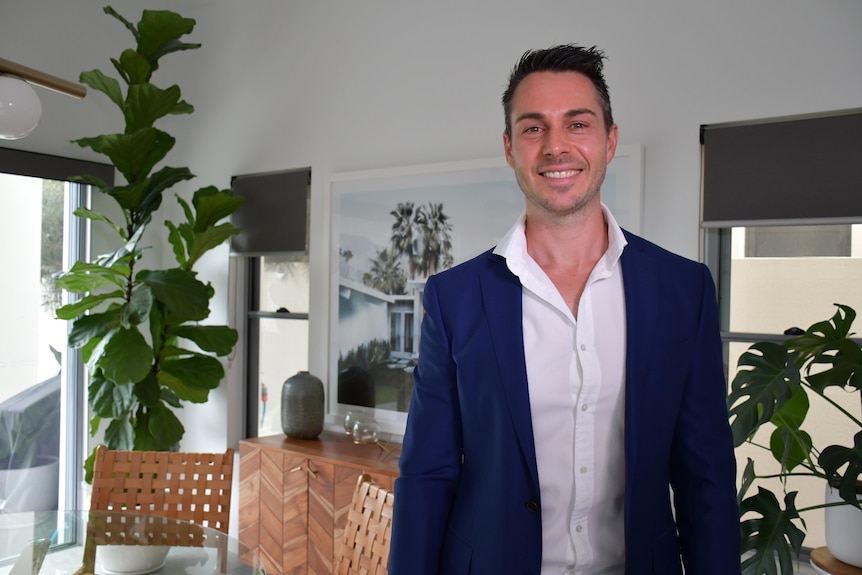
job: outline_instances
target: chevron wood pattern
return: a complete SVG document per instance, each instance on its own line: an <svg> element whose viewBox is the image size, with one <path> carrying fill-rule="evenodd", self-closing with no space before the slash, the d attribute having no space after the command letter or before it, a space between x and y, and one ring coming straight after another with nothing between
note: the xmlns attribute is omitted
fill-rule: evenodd
<svg viewBox="0 0 862 575"><path fill-rule="evenodd" d="M241 542L259 554L269 575L332 575L336 546L340 544L357 479L361 472L369 474L378 485L391 489L397 476L397 448L392 455L376 445L355 445L346 435L324 431L316 440L295 440L281 435L243 440L239 444L240 464L240 480L239 537Z"/></svg>

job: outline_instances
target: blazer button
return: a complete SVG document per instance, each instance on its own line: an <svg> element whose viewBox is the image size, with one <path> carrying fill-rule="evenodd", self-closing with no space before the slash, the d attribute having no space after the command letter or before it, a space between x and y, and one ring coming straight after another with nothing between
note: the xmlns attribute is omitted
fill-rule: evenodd
<svg viewBox="0 0 862 575"><path fill-rule="evenodd" d="M532 513L536 513L540 510L539 504L535 501L531 500L526 503L526 507L529 512Z"/></svg>

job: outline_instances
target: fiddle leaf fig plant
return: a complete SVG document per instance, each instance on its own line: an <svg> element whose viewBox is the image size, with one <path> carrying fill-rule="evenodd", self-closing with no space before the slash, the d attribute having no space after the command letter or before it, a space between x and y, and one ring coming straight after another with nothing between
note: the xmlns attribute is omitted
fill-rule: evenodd
<svg viewBox="0 0 862 575"><path fill-rule="evenodd" d="M728 405L735 445L750 444L769 451L780 466L778 474L758 475L750 458L743 472L739 495L744 554L743 575L776 574L776 561L782 575L794 574L794 555L798 556L807 532L803 513L828 506L824 504L799 509L796 505L797 491L787 492L786 479L793 476L818 477L838 489L842 505L851 505L861 509L858 491L859 477L862 472L862 349L852 338L851 328L856 315L855 309L836 303L837 309L831 319L813 324L801 335L785 340L782 344L771 342L755 342L738 360L739 369L731 383ZM843 419L853 432L846 445L816 446L810 434L803 428L810 409L810 394L821 397L835 418ZM829 394L838 390L860 395L860 411L855 413L847 410ZM785 487L782 499L761 484L761 480L779 477ZM757 443L754 436L764 426L771 431L768 446ZM753 485L758 487L756 494L747 495Z"/></svg>
<svg viewBox="0 0 862 575"><path fill-rule="evenodd" d="M185 402L203 403L225 375L219 357L229 355L237 340L237 332L227 326L198 324L209 316L213 287L199 279L194 267L201 257L240 230L223 220L239 207L243 199L210 185L194 192L190 202L177 196L184 219L179 222L165 221L167 242L171 247L175 263L164 269L141 269L144 235L162 203L163 193L177 183L195 178L187 167L157 167L176 143L174 137L153 125L167 115L193 113L193 107L182 99L179 86L161 88L150 82L161 58L177 51L199 49L200 45L179 41L193 30L195 21L170 11L144 10L139 24L132 24L110 7L103 10L121 22L132 33L137 46L124 50L112 63L123 84L99 70L82 73L79 81L106 95L120 110L125 124L122 132L78 139L74 143L106 156L125 180L120 185L109 185L97 178L85 175L78 178L113 200L120 215L112 217L95 209L78 208L75 215L111 229L117 240L115 249L88 262L78 262L58 277L58 286L84 297L57 310L57 318L73 321L68 345L80 349L89 374L88 401L91 412L90 432L94 437L105 421L104 442L110 450L175 450L185 430L174 411ZM92 478L93 451L85 463L87 482Z"/></svg>

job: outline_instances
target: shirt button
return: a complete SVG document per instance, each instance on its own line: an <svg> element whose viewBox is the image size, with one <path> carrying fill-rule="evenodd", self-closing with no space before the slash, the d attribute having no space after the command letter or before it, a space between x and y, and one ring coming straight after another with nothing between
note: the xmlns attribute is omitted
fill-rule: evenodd
<svg viewBox="0 0 862 575"><path fill-rule="evenodd" d="M582 527L581 525L577 525L575 528L575 529L577 533L581 533L583 528Z"/></svg>
<svg viewBox="0 0 862 575"><path fill-rule="evenodd" d="M587 472L587 468L586 466L582 466L580 469L580 471L582 474Z"/></svg>
<svg viewBox="0 0 862 575"><path fill-rule="evenodd" d="M583 351L585 351L587 347L585 344L581 344L580 349Z"/></svg>
<svg viewBox="0 0 862 575"><path fill-rule="evenodd" d="M582 411L586 411L588 410L588 406L587 404L583 404L581 408Z"/></svg>

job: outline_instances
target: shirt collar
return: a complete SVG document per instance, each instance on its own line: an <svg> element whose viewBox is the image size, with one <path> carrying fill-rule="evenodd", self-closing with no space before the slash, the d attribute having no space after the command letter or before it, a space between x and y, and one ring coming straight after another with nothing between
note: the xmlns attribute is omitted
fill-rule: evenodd
<svg viewBox="0 0 862 575"><path fill-rule="evenodd" d="M504 257L511 272L520 278L526 270L527 261L531 259L527 252L525 229L526 212L523 211L515 223L508 231L494 249L492 253ZM606 276L612 270L619 260L627 241L622 230L606 205L602 202L601 207L608 231L608 247L605 253L599 261L592 275L596 278Z"/></svg>

